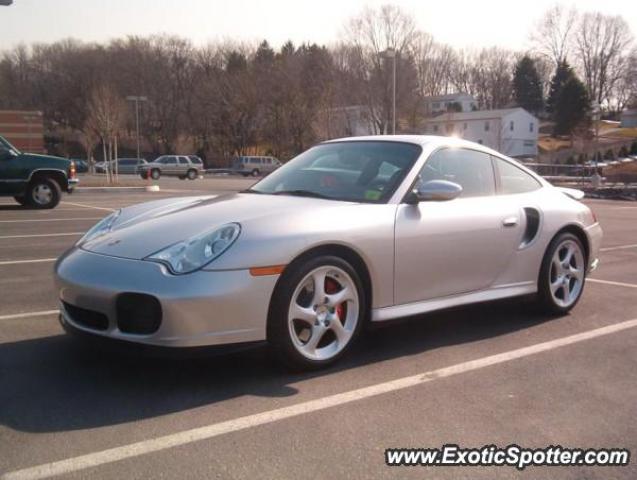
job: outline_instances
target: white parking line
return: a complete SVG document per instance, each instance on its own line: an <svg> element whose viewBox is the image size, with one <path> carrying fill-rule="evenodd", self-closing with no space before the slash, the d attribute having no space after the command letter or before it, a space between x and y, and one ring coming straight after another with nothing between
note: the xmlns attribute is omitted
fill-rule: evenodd
<svg viewBox="0 0 637 480"><path fill-rule="evenodd" d="M116 210L111 208L95 206L86 204L76 203L72 202L62 201L61 204L71 205L76 206L87 208L90 208L100 210L108 211L112 212Z"/></svg>
<svg viewBox="0 0 637 480"><path fill-rule="evenodd" d="M11 265L21 264L40 263L49 262L53 262L57 260L57 258L45 258L43 259L36 259L18 260L4 261L0 261L0 266Z"/></svg>
<svg viewBox="0 0 637 480"><path fill-rule="evenodd" d="M26 318L51 315L60 313L58 309L54 310L50 310L33 312L4 315L0 315L0 320L18 319L22 318Z"/></svg>
<svg viewBox="0 0 637 480"><path fill-rule="evenodd" d="M41 234L17 235L10 235L0 236L0 240L3 239L8 239L31 238L46 237L69 236L75 236L82 235L86 232L70 232L66 233Z"/></svg>
<svg viewBox="0 0 637 480"><path fill-rule="evenodd" d="M626 283L622 282L612 281L594 278L587 278L586 281L588 282L592 282L596 283L603 284L618 286L630 288L637 288L637 284Z"/></svg>
<svg viewBox="0 0 637 480"><path fill-rule="evenodd" d="M74 221L95 220L99 220L103 217L81 217L79 218L62 218L32 219L10 220L0 220L0 223L13 223L34 222L43 222L66 221Z"/></svg>
<svg viewBox="0 0 637 480"><path fill-rule="evenodd" d="M482 358L362 388L260 413L249 415L226 421L104 450L6 473L0 477L3 480L28 480L52 477L175 447L303 415L333 407L424 384L438 379L452 376L511 361L624 330L637 327L637 318L616 324Z"/></svg>
<svg viewBox="0 0 637 480"><path fill-rule="evenodd" d="M623 245L610 247L600 248L600 251L603 252L619 250L637 248L637 244L629 244L627 245Z"/></svg>

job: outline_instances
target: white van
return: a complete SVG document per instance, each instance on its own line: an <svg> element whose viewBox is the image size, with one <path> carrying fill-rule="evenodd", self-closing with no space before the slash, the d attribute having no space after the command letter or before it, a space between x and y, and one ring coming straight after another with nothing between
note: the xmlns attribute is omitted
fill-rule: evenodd
<svg viewBox="0 0 637 480"><path fill-rule="evenodd" d="M246 177L250 175L255 176L268 174L275 170L281 166L281 162L274 157L268 156L241 156L233 159L232 164L232 169Z"/></svg>

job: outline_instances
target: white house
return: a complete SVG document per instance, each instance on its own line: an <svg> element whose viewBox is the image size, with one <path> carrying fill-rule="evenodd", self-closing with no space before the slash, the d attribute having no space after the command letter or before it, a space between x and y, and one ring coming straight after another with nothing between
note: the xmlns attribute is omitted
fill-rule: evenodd
<svg viewBox="0 0 637 480"><path fill-rule="evenodd" d="M534 116L522 108L509 108L511 109L489 110L442 114L424 121L424 134L454 136L485 145L511 157L536 156L538 152L538 138L539 120Z"/></svg>
<svg viewBox="0 0 637 480"><path fill-rule="evenodd" d="M477 103L473 96L465 93L457 92L459 93L424 97L425 111L426 116L432 116L441 112L447 112L452 105L456 104L460 105L461 112L470 112L477 109Z"/></svg>
<svg viewBox="0 0 637 480"><path fill-rule="evenodd" d="M362 105L353 105L324 109L319 115L315 127L319 137L326 139L340 137L359 136L374 135L379 133L373 121L369 107Z"/></svg>

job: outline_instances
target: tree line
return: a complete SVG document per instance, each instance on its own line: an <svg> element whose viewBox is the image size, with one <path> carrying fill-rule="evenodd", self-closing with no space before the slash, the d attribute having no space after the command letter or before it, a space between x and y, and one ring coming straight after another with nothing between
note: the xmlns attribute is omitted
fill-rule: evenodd
<svg viewBox="0 0 637 480"><path fill-rule="evenodd" d="M630 30L623 18L554 7L546 12L531 36L532 48L524 53L503 48L457 49L439 42L417 26L414 18L396 6L386 5L376 9L367 8L347 22L340 40L329 46L288 42L276 50L266 41L256 44L225 41L197 47L185 38L165 35L146 37L132 36L103 44L66 40L48 44L22 45L3 52L0 61L0 109L42 109L53 147L59 154L103 156L107 146L120 139L120 149L130 147L135 127L134 107L125 97L140 94L148 99L141 104L140 132L146 154L197 153L212 163L247 153L268 153L286 160L320 139L348 135L348 126L342 122L344 107L363 106L376 133L383 134L391 130L393 60L386 53L389 48L396 53L396 105L400 131L418 133L424 113L423 97L460 91L474 95L481 110L520 105L538 114L547 111L561 126L555 133L571 133L585 118L593 100L611 114L637 101L637 53ZM573 113L573 99L584 105ZM74 151L82 144L84 152Z"/></svg>

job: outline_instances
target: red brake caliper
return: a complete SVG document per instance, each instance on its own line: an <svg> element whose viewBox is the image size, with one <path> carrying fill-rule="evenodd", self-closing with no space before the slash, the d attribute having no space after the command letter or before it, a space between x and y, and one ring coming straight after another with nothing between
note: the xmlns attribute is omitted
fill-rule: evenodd
<svg viewBox="0 0 637 480"><path fill-rule="evenodd" d="M327 294L333 294L338 292L340 285L336 281L331 278L327 277L325 283L325 290ZM342 323L344 318L345 312L345 307L344 303L339 303L341 304L336 305L335 310L336 314Z"/></svg>

